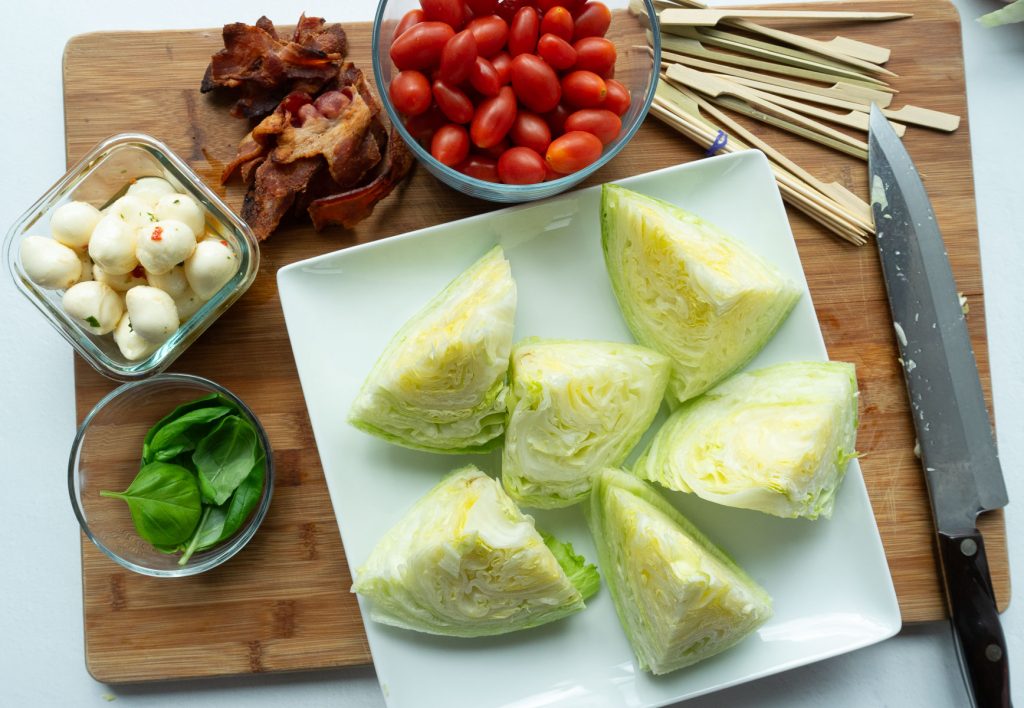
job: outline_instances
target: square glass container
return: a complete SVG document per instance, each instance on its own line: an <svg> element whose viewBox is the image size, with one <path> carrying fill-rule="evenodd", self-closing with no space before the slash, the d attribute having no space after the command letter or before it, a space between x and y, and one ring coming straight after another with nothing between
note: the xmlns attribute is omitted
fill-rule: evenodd
<svg viewBox="0 0 1024 708"><path fill-rule="evenodd" d="M88 363L105 376L122 381L140 380L163 371L233 303L249 288L255 278L259 263L258 243L248 226L178 157L163 143L145 134L126 133L113 136L101 142L75 165L13 224L5 237L4 258L17 287ZM144 177L163 177L179 191L193 197L206 212L206 235L226 240L239 257L239 268L227 283L207 301L165 342L144 360L130 361L122 355L111 334L95 335L87 331L65 312L61 303L63 291L42 288L29 279L20 261L20 243L29 235L50 236L50 217L55 209L70 201L85 201L101 210L124 194L132 181Z"/></svg>

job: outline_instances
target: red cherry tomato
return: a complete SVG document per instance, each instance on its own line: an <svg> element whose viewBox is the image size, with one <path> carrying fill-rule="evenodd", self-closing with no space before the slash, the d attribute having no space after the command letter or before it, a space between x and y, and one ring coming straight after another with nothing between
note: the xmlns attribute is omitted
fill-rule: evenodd
<svg viewBox="0 0 1024 708"><path fill-rule="evenodd" d="M546 13L554 7L559 6L563 7L574 14L583 4L583 0L536 0L536 6L542 13Z"/></svg>
<svg viewBox="0 0 1024 708"><path fill-rule="evenodd" d="M458 165L455 169L469 176L482 180L492 182L499 182L496 159L487 155L471 154L468 158Z"/></svg>
<svg viewBox="0 0 1024 708"><path fill-rule="evenodd" d="M573 45L577 55L575 69L591 71L603 77L609 76L614 68L617 57L617 53L614 44L610 41L602 37L586 37L578 41Z"/></svg>
<svg viewBox="0 0 1024 708"><path fill-rule="evenodd" d="M552 68L538 56L531 54L521 54L513 58L511 66L511 83L519 102L535 112L542 113L552 110L558 103L561 97L561 89L557 76Z"/></svg>
<svg viewBox="0 0 1024 708"><path fill-rule="evenodd" d="M414 69L421 70L436 67L440 61L441 54L447 41L454 36L454 30L445 23L426 21L414 25L402 34L392 45L390 51L391 59L399 70Z"/></svg>
<svg viewBox="0 0 1024 708"><path fill-rule="evenodd" d="M620 116L626 113L630 107L631 99L630 93L624 85L613 79L607 79L606 84L607 94L604 101L601 106Z"/></svg>
<svg viewBox="0 0 1024 708"><path fill-rule="evenodd" d="M574 30L574 23L570 12L565 8L561 6L555 6L545 13L541 22L540 31L542 35L548 33L553 34L568 42L572 41Z"/></svg>
<svg viewBox="0 0 1024 708"><path fill-rule="evenodd" d="M437 130L431 141L431 153L433 157L443 164L453 167L464 161L469 153L469 136L464 126L452 124L446 124Z"/></svg>
<svg viewBox="0 0 1024 708"><path fill-rule="evenodd" d="M551 130L547 122L537 114L520 109L509 132L509 136L515 145L529 148L539 154L544 154L552 138Z"/></svg>
<svg viewBox="0 0 1024 708"><path fill-rule="evenodd" d="M600 2L587 2L575 17L574 33L573 38L575 42L586 37L603 37L608 31L611 21L611 13L607 6Z"/></svg>
<svg viewBox="0 0 1024 708"><path fill-rule="evenodd" d="M402 17L397 26L393 36L393 40L397 38L413 25L420 23L424 21L424 14L422 10L417 8L409 11Z"/></svg>
<svg viewBox="0 0 1024 708"><path fill-rule="evenodd" d="M496 160L500 158L500 156L512 146L507 137L506 137L493 146L483 149L483 153L491 157Z"/></svg>
<svg viewBox="0 0 1024 708"><path fill-rule="evenodd" d="M544 158L532 149L525 147L513 147L502 154L498 160L497 167L499 177L502 182L508 184L532 184L543 182L547 173Z"/></svg>
<svg viewBox="0 0 1024 708"><path fill-rule="evenodd" d="M606 84L601 77L591 71L573 71L562 78L561 86L563 95L568 103L579 108L588 108L600 106L607 94Z"/></svg>
<svg viewBox="0 0 1024 708"><path fill-rule="evenodd" d="M430 107L432 99L430 84L427 78L420 72L412 70L407 70L399 73L393 78L389 86L389 96L397 111L407 116L415 116L423 113Z"/></svg>
<svg viewBox="0 0 1024 708"><path fill-rule="evenodd" d="M464 7L461 0L420 0L420 4L427 20L446 23L455 30L462 26L464 18Z"/></svg>
<svg viewBox="0 0 1024 708"><path fill-rule="evenodd" d="M477 45L476 40L472 32L468 30L463 30L448 40L442 51L438 75L440 79L453 86L460 84L468 79L477 58Z"/></svg>
<svg viewBox="0 0 1024 708"><path fill-rule="evenodd" d="M554 109L543 116L544 119L550 127L552 135L561 135L564 131L564 125L567 118L573 111L563 104L559 104Z"/></svg>
<svg viewBox="0 0 1024 708"><path fill-rule="evenodd" d="M510 75L512 58L508 53L503 51L490 58L492 64L498 74L501 85L507 85L510 81Z"/></svg>
<svg viewBox="0 0 1024 708"><path fill-rule="evenodd" d="M458 88L451 86L440 80L433 82L432 92L437 105L441 111L451 122L461 124L468 123L473 119L474 113L473 104L467 94Z"/></svg>
<svg viewBox="0 0 1024 708"><path fill-rule="evenodd" d="M522 8L533 4L532 0L499 0L495 13L510 23L518 11Z"/></svg>
<svg viewBox="0 0 1024 708"><path fill-rule="evenodd" d="M482 57L477 57L469 77L470 83L475 90L482 95L488 97L496 96L503 84L498 73L490 62L486 59Z"/></svg>
<svg viewBox="0 0 1024 708"><path fill-rule="evenodd" d="M577 52L566 40L549 33L541 36L538 42L537 53L550 65L555 69L560 71L572 67L576 62Z"/></svg>
<svg viewBox="0 0 1024 708"><path fill-rule="evenodd" d="M472 32L476 40L479 56L489 58L504 48L508 37L509 30L508 25L502 18L495 15L476 17L467 25L467 29Z"/></svg>
<svg viewBox="0 0 1024 708"><path fill-rule="evenodd" d="M588 132L578 131L570 131L552 141L546 152L545 160L553 171L563 175L575 172L591 164L600 157L603 147L600 140L594 135Z"/></svg>
<svg viewBox="0 0 1024 708"><path fill-rule="evenodd" d="M615 113L606 109L583 109L570 114L564 123L565 132L582 131L595 135L603 145L607 145L617 137L621 130L621 120Z"/></svg>
<svg viewBox="0 0 1024 708"><path fill-rule="evenodd" d="M511 87L503 86L496 97L486 99L480 103L473 118L470 129L471 140L476 146L484 148L492 147L500 142L508 132L516 117L516 97Z"/></svg>
<svg viewBox="0 0 1024 708"><path fill-rule="evenodd" d="M493 14L497 6L497 0L466 0L466 4L475 17L480 17Z"/></svg>
<svg viewBox="0 0 1024 708"><path fill-rule="evenodd" d="M508 41L508 50L513 59L520 54L531 53L535 51L539 33L539 19L537 11L531 7L523 7L515 15L510 26Z"/></svg>
<svg viewBox="0 0 1024 708"><path fill-rule="evenodd" d="M419 115L406 118L405 125L410 134L417 142L424 143L430 140L435 131L448 122L447 119L436 105L431 107L425 112Z"/></svg>

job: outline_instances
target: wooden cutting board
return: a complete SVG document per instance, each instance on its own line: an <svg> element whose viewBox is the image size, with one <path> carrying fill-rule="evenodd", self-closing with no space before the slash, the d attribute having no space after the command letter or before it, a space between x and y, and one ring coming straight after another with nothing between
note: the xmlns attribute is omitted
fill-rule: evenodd
<svg viewBox="0 0 1024 708"><path fill-rule="evenodd" d="M252 289L179 359L172 369L211 377L243 398L262 420L273 443L278 477L271 509L259 533L242 553L222 567L197 577L169 580L138 576L115 565L82 536L82 554L86 663L94 678L111 683L356 665L371 661L340 540L307 416L277 296L275 272L285 264L333 250L498 208L443 187L420 168L411 180L379 206L374 216L352 231L332 230L319 234L304 225L281 230L263 245L260 273ZM792 224L831 358L855 362L862 394L861 461L905 622L943 618L944 607L934 558L930 514L920 467L913 454L914 438L875 250L844 245L791 209ZM219 30L87 34L71 39L63 56L67 163L75 162L98 141L121 131L142 131L166 142L237 209L244 193L237 183L221 189L217 179L247 127L197 89L210 55L221 46ZM894 23L806 28L826 40L837 33L891 47L899 101L960 114L965 120L953 136L910 128L905 141L926 180L959 286L968 297L970 330L987 397L989 376L959 21L953 6L933 0L903 0L850 6L915 12L913 20ZM599 183L699 158L703 153L650 117L630 145L586 184ZM825 181L836 180L865 195L865 164L758 126L757 131ZM1002 512L982 520L1000 608L1009 602L1009 579ZM76 359L77 414L79 421L113 384ZM352 59L370 75L370 24L347 25ZM620 52L642 41L629 18L613 23ZM338 302L337 307L360 307L360 302Z"/></svg>

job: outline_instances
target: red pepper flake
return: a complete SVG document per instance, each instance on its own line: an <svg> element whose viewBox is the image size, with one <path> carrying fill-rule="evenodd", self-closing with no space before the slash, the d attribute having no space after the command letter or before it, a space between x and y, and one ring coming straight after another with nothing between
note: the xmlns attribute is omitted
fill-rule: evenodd
<svg viewBox="0 0 1024 708"><path fill-rule="evenodd" d="M228 247L229 245L227 241L223 239L221 239L220 242L223 246Z"/></svg>
<svg viewBox="0 0 1024 708"><path fill-rule="evenodd" d="M157 225L154 229L150 238L154 241L162 241L162 236L163 228Z"/></svg>

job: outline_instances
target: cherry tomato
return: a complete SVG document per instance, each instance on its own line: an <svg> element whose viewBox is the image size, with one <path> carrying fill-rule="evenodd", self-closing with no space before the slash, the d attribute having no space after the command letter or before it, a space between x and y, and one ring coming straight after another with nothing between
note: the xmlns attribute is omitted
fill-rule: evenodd
<svg viewBox="0 0 1024 708"><path fill-rule="evenodd" d="M503 51L490 58L492 64L498 74L501 85L507 85L510 81L510 75L512 58L508 53Z"/></svg>
<svg viewBox="0 0 1024 708"><path fill-rule="evenodd" d="M391 80L389 87L389 96L396 109L405 116L412 116L422 114L430 107L432 99L430 84L425 75L415 70L407 70L399 73Z"/></svg>
<svg viewBox="0 0 1024 708"><path fill-rule="evenodd" d="M506 136L496 144L488 148L483 149L483 153L497 161L503 153L512 147L510 142Z"/></svg>
<svg viewBox="0 0 1024 708"><path fill-rule="evenodd" d="M433 157L443 164L453 167L464 161L469 153L469 136L464 126L452 124L446 124L439 128L431 140L431 153Z"/></svg>
<svg viewBox="0 0 1024 708"><path fill-rule="evenodd" d="M559 104L554 109L543 116L544 119L550 127L552 135L561 135L564 131L564 125L567 118L573 111L563 104Z"/></svg>
<svg viewBox="0 0 1024 708"><path fill-rule="evenodd" d="M542 35L548 33L553 34L568 42L572 41L574 30L574 25L572 17L569 11L565 8L561 6L555 6L545 13L541 22L540 31Z"/></svg>
<svg viewBox="0 0 1024 708"><path fill-rule="evenodd" d="M573 38L575 42L586 37L603 37L608 31L611 21L611 13L607 6L600 2L587 2L575 17L574 33Z"/></svg>
<svg viewBox="0 0 1024 708"><path fill-rule="evenodd" d="M631 101L630 93L624 85L613 79L607 79L606 84L607 94L604 101L600 106L620 116L628 111Z"/></svg>
<svg viewBox="0 0 1024 708"><path fill-rule="evenodd" d="M615 113L606 109L583 109L570 114L564 123L565 132L582 131L595 135L603 145L607 145L617 137L621 130L621 120Z"/></svg>
<svg viewBox="0 0 1024 708"><path fill-rule="evenodd" d="M531 53L535 51L539 34L539 19L537 11L531 7L523 7L515 15L510 26L508 41L508 50L513 59L520 54Z"/></svg>
<svg viewBox="0 0 1024 708"><path fill-rule="evenodd" d="M534 4L529 0L499 0L495 13L511 24L516 13L522 8Z"/></svg>
<svg viewBox="0 0 1024 708"><path fill-rule="evenodd" d="M570 13L575 13L583 4L583 0L537 0L535 4L542 13L546 13L556 6L560 6L570 11Z"/></svg>
<svg viewBox="0 0 1024 708"><path fill-rule="evenodd" d="M420 4L427 20L446 23L455 30L462 26L464 18L464 7L461 0L420 0Z"/></svg>
<svg viewBox="0 0 1024 708"><path fill-rule="evenodd" d="M515 145L529 148L540 154L544 154L552 138L551 129L545 120L537 114L520 109L509 132L509 136Z"/></svg>
<svg viewBox="0 0 1024 708"><path fill-rule="evenodd" d="M479 17L493 14L497 6L497 0L466 0L466 4L475 17Z"/></svg>
<svg viewBox="0 0 1024 708"><path fill-rule="evenodd" d="M482 95L489 97L496 96L503 84L498 73L491 62L482 57L477 57L469 77L470 83L475 90Z"/></svg>
<svg viewBox="0 0 1024 708"><path fill-rule="evenodd" d="M468 79L477 58L477 45L476 40L472 32L468 30L463 30L447 41L441 54L440 65L438 75L440 79L449 84L454 86L462 83Z"/></svg>
<svg viewBox="0 0 1024 708"><path fill-rule="evenodd" d="M564 39L549 33L541 36L538 42L537 53L550 65L555 69L560 71L570 68L576 63L577 51Z"/></svg>
<svg viewBox="0 0 1024 708"><path fill-rule="evenodd" d="M525 147L513 147L502 154L498 160L497 167L499 177L502 182L508 184L534 184L544 181L547 173L544 158L532 149Z"/></svg>
<svg viewBox="0 0 1024 708"><path fill-rule="evenodd" d="M424 21L424 12L420 9L414 9L409 11L402 17L397 26L393 36L393 40L397 38L413 25L420 23Z"/></svg>
<svg viewBox="0 0 1024 708"><path fill-rule="evenodd" d="M445 43L454 36L454 30L445 23L426 21L414 25L402 34L392 45L390 51L391 59L399 70L412 69L422 70L438 66Z"/></svg>
<svg viewBox="0 0 1024 708"><path fill-rule="evenodd" d="M438 107L447 118L454 123L468 123L473 119L474 113L473 104L465 92L440 80L433 82L432 92Z"/></svg>
<svg viewBox="0 0 1024 708"><path fill-rule="evenodd" d="M476 154L474 153L461 163L455 167L456 170L474 178L491 182L499 182L497 167L497 160L491 156Z"/></svg>
<svg viewBox="0 0 1024 708"><path fill-rule="evenodd" d="M507 23L502 18L495 15L478 17L470 21L467 27L475 36L479 56L489 58L503 49L507 41L509 29Z"/></svg>
<svg viewBox="0 0 1024 708"><path fill-rule="evenodd" d="M578 131L570 131L555 139L548 147L545 158L551 169L560 174L569 174L577 171L596 161L601 155L603 147L600 140L594 135L588 132Z"/></svg>
<svg viewBox="0 0 1024 708"><path fill-rule="evenodd" d="M513 58L511 66L511 83L519 102L535 112L542 113L552 110L558 103L561 97L561 87L554 71L544 60L534 54L521 54Z"/></svg>
<svg viewBox="0 0 1024 708"><path fill-rule="evenodd" d="M608 76L614 68L617 57L617 53L614 44L610 41L602 37L587 37L579 40L573 45L577 55L575 69L591 71L603 77Z"/></svg>
<svg viewBox="0 0 1024 708"><path fill-rule="evenodd" d="M515 119L516 113L516 97L511 87L503 86L496 97L486 99L480 103L473 118L470 129L470 135L474 144L482 148L489 148L499 143L506 135Z"/></svg>
<svg viewBox="0 0 1024 708"><path fill-rule="evenodd" d="M599 107L607 94L606 84L603 79L595 73L588 71L573 71L562 78L561 86L563 95L568 103L579 108Z"/></svg>

